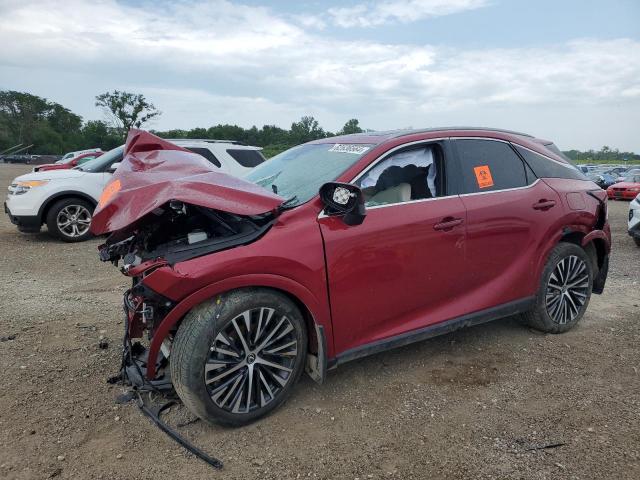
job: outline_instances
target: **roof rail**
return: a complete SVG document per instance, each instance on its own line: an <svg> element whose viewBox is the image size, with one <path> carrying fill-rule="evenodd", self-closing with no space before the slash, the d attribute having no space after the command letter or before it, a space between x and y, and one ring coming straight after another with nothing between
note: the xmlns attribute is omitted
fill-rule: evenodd
<svg viewBox="0 0 640 480"><path fill-rule="evenodd" d="M410 135L418 133L424 133L442 131L462 130L475 131L490 131L511 134L531 138L535 138L535 136L525 133L505 129L485 127L455 126L450 127L438 127L411 129L413 128L384 131L368 131L356 134L350 134L356 136L381 136L398 137Z"/></svg>
<svg viewBox="0 0 640 480"><path fill-rule="evenodd" d="M164 139L171 142L180 141L193 141L211 143L226 143L238 145L247 145L243 142L234 140L214 139L209 139L187 138L168 138Z"/></svg>

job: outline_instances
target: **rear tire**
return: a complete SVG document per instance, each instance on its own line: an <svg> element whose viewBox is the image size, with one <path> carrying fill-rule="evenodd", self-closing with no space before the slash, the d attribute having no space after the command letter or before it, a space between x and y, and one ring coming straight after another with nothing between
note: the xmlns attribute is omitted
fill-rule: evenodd
<svg viewBox="0 0 640 480"><path fill-rule="evenodd" d="M66 242L80 242L90 239L92 235L89 229L94 207L88 201L78 198L67 198L56 202L49 210L46 217L46 221L49 233L54 236Z"/></svg>
<svg viewBox="0 0 640 480"><path fill-rule="evenodd" d="M640 237L634 237L633 239L636 245L636 246L640 247Z"/></svg>
<svg viewBox="0 0 640 480"><path fill-rule="evenodd" d="M553 249L541 276L540 283L534 307L521 315L524 323L538 330L549 333L563 333L574 327L582 317L588 306L593 286L593 259L580 247L574 244L561 242Z"/></svg>
<svg viewBox="0 0 640 480"><path fill-rule="evenodd" d="M186 315L175 336L170 358L171 377L177 394L189 410L208 423L235 426L245 425L271 412L287 399L304 368L307 348L307 335L304 319L299 309L288 297L274 290L254 288L232 291L198 305Z"/></svg>

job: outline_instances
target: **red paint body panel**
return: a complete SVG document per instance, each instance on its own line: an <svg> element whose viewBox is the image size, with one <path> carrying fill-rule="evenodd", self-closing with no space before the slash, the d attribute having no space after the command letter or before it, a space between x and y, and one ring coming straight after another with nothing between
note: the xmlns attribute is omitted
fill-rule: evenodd
<svg viewBox="0 0 640 480"><path fill-rule="evenodd" d="M187 203L220 210L239 215L257 215L272 211L283 202L282 198L257 185L220 172L214 165L203 157L146 132L133 130L129 134L125 149L125 155L109 185L119 185L113 196L104 202L100 202L93 215L90 231L97 235L132 227L136 221L171 200L177 200Z"/></svg>
<svg viewBox="0 0 640 480"><path fill-rule="evenodd" d="M559 221L564 215L558 194L543 181L536 181L533 185L523 188L461 196L467 211L467 246L465 262L467 266L467 286L464 303L471 305L474 311L534 295L538 287L536 265L538 259L544 256L548 239L552 239L553 246L557 242L562 226ZM541 200L549 200L557 202L555 206L543 211L534 209L532 205Z"/></svg>
<svg viewBox="0 0 640 480"><path fill-rule="evenodd" d="M349 227L338 217L326 217L319 220L324 238L336 351L340 352L374 341L399 334L454 317L465 312L462 302L452 301L463 294L465 273L465 212L463 203L458 196L368 209L366 221L356 228ZM449 231L436 231L433 226L448 217L457 218L463 222Z"/></svg>
<svg viewBox="0 0 640 480"><path fill-rule="evenodd" d="M316 324L323 325L328 342L328 354L334 356L333 332L329 308L322 240L316 218L321 209L319 202L312 202L295 209L284 212L277 220L274 226L259 240L253 243L182 262L155 270L144 278L144 285L179 303L160 325L152 340L152 346L156 353L165 335L192 307L209 298L234 288L260 286L275 288L288 293L302 302L311 313Z"/></svg>

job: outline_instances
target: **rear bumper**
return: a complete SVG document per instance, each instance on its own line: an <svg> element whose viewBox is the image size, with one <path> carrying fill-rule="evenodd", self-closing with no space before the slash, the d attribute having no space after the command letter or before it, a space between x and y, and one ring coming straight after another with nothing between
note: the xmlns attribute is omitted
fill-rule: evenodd
<svg viewBox="0 0 640 480"><path fill-rule="evenodd" d="M4 206L4 210L7 215L12 223L17 226L20 231L25 232L32 232L30 233L40 232L41 224L39 216L13 216L5 201Z"/></svg>

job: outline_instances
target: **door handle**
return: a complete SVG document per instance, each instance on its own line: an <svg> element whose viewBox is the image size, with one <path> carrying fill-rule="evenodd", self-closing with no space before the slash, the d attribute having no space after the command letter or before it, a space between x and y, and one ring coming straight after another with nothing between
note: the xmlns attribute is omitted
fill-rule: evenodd
<svg viewBox="0 0 640 480"><path fill-rule="evenodd" d="M545 211L548 210L556 205L556 202L553 200L549 200L544 199L540 200L531 206L533 209Z"/></svg>
<svg viewBox="0 0 640 480"><path fill-rule="evenodd" d="M439 231L446 231L450 230L459 225L463 223L463 218L448 217L444 217L439 223L434 224L433 229Z"/></svg>

